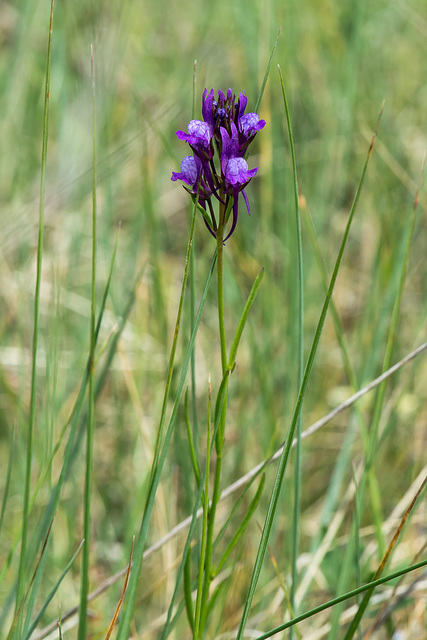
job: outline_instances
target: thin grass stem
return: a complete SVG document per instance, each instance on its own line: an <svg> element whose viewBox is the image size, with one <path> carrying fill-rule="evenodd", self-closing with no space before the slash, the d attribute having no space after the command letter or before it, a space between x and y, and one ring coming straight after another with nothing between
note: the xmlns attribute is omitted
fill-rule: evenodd
<svg viewBox="0 0 427 640"><path fill-rule="evenodd" d="M84 501L84 523L83 535L85 543L83 549L82 558L80 604L78 635L78 640L85 640L87 624L87 600L89 589L90 547L91 525L91 508L93 461L94 432L95 428L95 390L94 371L96 336L95 322L96 324L96 264L97 230L96 222L97 214L96 136L96 109L94 63L93 45L91 45L91 68L93 127L93 178L92 201L92 243L91 298L90 335L89 371L88 412L88 418L86 432L86 467Z"/></svg>
<svg viewBox="0 0 427 640"><path fill-rule="evenodd" d="M279 64L278 67L288 130L292 162L293 182L293 188L295 211L297 244L298 284L298 363L297 386L301 388L304 363L304 338L303 334L304 318L304 286L301 217L299 203L299 193L298 178L294 143L290 113L281 69ZM289 597L291 608L295 613L295 595L297 587L297 560L299 553L299 543L301 488L301 466L302 448L301 441L302 419L302 408L296 426L296 453L294 475L294 491L293 502L291 567L292 579ZM290 640L292 640L292 629L290 635Z"/></svg>
<svg viewBox="0 0 427 640"><path fill-rule="evenodd" d="M42 271L44 227L45 197L49 111L51 60L54 0L51 0L45 85L41 165L39 215L37 257L36 280L34 302L34 314L31 374L31 388L27 443L27 451L24 487L21 546L16 592L15 611L19 608L24 594L27 560L26 556L27 548L31 486L31 473L33 453L33 444L36 404L37 360L39 332L40 295ZM19 621L14 631L19 638L20 626Z"/></svg>

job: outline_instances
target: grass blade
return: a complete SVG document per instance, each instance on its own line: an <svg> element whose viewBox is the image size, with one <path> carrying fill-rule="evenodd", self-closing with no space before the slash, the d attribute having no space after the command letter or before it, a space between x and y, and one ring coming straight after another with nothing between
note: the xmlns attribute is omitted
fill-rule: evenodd
<svg viewBox="0 0 427 640"><path fill-rule="evenodd" d="M93 132L93 178L92 201L92 266L91 299L90 336L89 371L89 399L88 418L86 430L86 467L84 501L84 533L85 545L83 551L81 575L80 608L78 635L79 640L86 640L87 599L89 588L90 541L91 533L91 505L92 485L93 451L95 423L95 394L94 371L96 335L95 325L96 309L96 256L97 234L96 219L97 215L96 164L96 111L94 65L93 46L91 44L91 69L92 91Z"/></svg>
<svg viewBox="0 0 427 640"><path fill-rule="evenodd" d="M16 430L12 429L10 439L11 445L10 443L9 452L8 466L3 494L2 503L0 517L0 533L1 533L4 517L7 501L9 493L11 474L13 464L15 441L15 431Z"/></svg>
<svg viewBox="0 0 427 640"><path fill-rule="evenodd" d="M132 564L132 558L134 543L134 537L132 543L128 566L125 578L125 580L120 599L114 614L105 638L105 640L109 640L110 637L113 630L119 614L125 595L128 583L130 573Z"/></svg>
<svg viewBox="0 0 427 640"><path fill-rule="evenodd" d="M369 490L379 551L382 556L385 552L385 545L381 525L383 518L381 513L380 494L375 472L374 463L378 445L378 430L384 402L387 383L386 379L378 388L376 395L366 452L365 470L360 483L360 504L363 505L366 486ZM423 163L409 226L406 237L403 237L402 244L404 250L401 258L396 260L396 265L395 269L398 280L391 315L390 325L388 329L387 343L383 360L382 371L387 370L390 364L395 340L405 279L416 218L416 214L422 175L424 168ZM339 580L338 591L342 591L348 586L352 571L344 569L349 566L351 556L354 548L349 544L346 549L342 565L343 568ZM329 637L333 638L339 627L340 607L334 610L331 625L331 631ZM352 531L352 544L355 544L358 535L356 522L354 521Z"/></svg>
<svg viewBox="0 0 427 640"><path fill-rule="evenodd" d="M228 558L246 530L255 511L261 497L265 482L265 477L263 474L261 481L254 497L251 502L247 511L243 519L233 535L224 553L215 569L215 576L220 572Z"/></svg>
<svg viewBox="0 0 427 640"><path fill-rule="evenodd" d="M23 597L25 580L29 514L31 486L31 473L36 402L37 356L38 349L40 294L42 271L44 227L45 195L49 110L51 54L53 19L53 8L54 0L51 0L47 54L45 89L41 167L39 217L37 255L37 263L34 310L31 380L31 389L27 444L27 452L22 522L21 549L16 593L15 612L19 609ZM18 638L20 631L20 626L19 621L15 629Z"/></svg>
<svg viewBox="0 0 427 640"><path fill-rule="evenodd" d="M280 27L274 44L271 53L266 69L263 80L257 100L254 109L255 112L258 113L268 77L270 70L273 58L278 42L279 37L281 32L281 27Z"/></svg>
<svg viewBox="0 0 427 640"><path fill-rule="evenodd" d="M47 545L50 535L53 523L53 520L52 520L45 538L43 544L38 560L31 579L29 584L17 610L15 613L8 636L8 640L9 638L13 638L18 626L24 606L29 594L38 574L40 566L42 565L43 560Z"/></svg>
<svg viewBox="0 0 427 640"><path fill-rule="evenodd" d="M233 371L235 364L235 360L237 351L244 327L246 323L248 315L256 296L264 274L264 269L262 268L258 274L253 284L239 322L238 327L231 346L228 364L228 370Z"/></svg>
<svg viewBox="0 0 427 640"><path fill-rule="evenodd" d="M56 593L60 585L71 567L81 548L85 541L82 541L79 545L77 549L63 571L58 580L54 586L49 593L42 607L38 613L35 618L22 640L29 640L33 631L35 630L39 622Z"/></svg>
<svg viewBox="0 0 427 640"><path fill-rule="evenodd" d="M297 384L299 389L302 383L304 351L303 329L304 323L304 285L303 264L301 218L299 204L299 189L294 142L289 109L283 78L280 66L278 65L280 79L286 117L292 161L294 202L295 207L297 245L298 279L298 367ZM302 408L296 426L296 454L294 476L294 492L292 528L292 554L291 565L292 579L290 593L290 606L295 612L295 596L297 585L297 562L299 546L301 475L301 464L302 448L301 444ZM292 630L289 638L292 640Z"/></svg>

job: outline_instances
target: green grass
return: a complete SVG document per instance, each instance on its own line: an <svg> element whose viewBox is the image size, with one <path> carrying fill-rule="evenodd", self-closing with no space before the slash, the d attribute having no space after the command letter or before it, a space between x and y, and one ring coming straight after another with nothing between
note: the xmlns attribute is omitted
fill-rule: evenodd
<svg viewBox="0 0 427 640"><path fill-rule="evenodd" d="M203 501L206 457L216 458L207 441L208 385L211 379L211 436L220 426L221 402L228 402L220 488L224 489L272 455L288 436L283 462L265 466L253 481L218 502L212 560L219 569L208 605L206 638L235 638L240 624L243 637L269 637L274 628L280 637L341 639L374 627L371 638L389 638L399 629L415 640L425 638L427 616L422 568L357 595L363 585L403 571L426 558L426 494L420 495L394 548L388 547L426 473L426 350L421 352L382 383L302 441L299 455L290 445L299 414L292 416L301 380L306 387L301 415L302 431L427 340L426 190L421 180L418 207L414 207L426 145L426 14L422 0L407 3L223 2L208 3L56 2L50 64L49 121L44 114L50 2L19 1L0 5L0 206L2 225L0 245L0 637L41 638L43 629L61 619L62 638L77 638L78 616L67 613L79 605L81 582L91 594L126 567L135 535L134 562L117 638L133 638L191 637L184 597L196 608L197 568L203 526L196 510ZM169 180L187 151L174 132L185 128L193 110L193 66L196 58L195 117L199 118L202 89L247 91L249 112L254 109L279 26L281 31L258 113L268 122L253 144L247 163L260 169L247 189L252 216L241 206L237 228L224 247L224 344L235 347L236 367L224 384L214 278L206 289L216 244L197 215L191 252L187 252L193 209L184 189ZM105 638L126 580L123 573L89 602L86 627L80 620L80 637ZM310 350L383 99L385 107L318 345L311 361ZM265 268L255 301L240 328L239 321L260 268ZM174 336L185 267L190 267L178 333ZM92 116L91 43L94 47L96 152ZM292 130L293 156L277 63L282 71ZM289 601L299 621L289 635ZM175 535L167 534L191 514L194 518ZM91 542L74 557L87 529ZM301 219L302 262L298 261L299 215ZM303 315L298 281L303 272ZM308 358L311 377L301 375ZM194 439L192 457L186 423ZM61 637L54 627L49 638Z"/></svg>

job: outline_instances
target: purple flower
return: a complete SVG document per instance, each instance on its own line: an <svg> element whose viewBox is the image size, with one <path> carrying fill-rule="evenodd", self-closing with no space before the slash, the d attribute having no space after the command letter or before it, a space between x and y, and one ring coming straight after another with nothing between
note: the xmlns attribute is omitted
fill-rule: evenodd
<svg viewBox="0 0 427 640"><path fill-rule="evenodd" d="M247 161L243 158L231 158L228 162L225 174L225 183L234 186L239 185L243 185L248 183L252 177L256 175L258 168L249 171Z"/></svg>
<svg viewBox="0 0 427 640"><path fill-rule="evenodd" d="M188 127L188 134L182 131L177 131L176 134L179 139L188 142L192 146L199 150L203 149L205 150L209 149L210 144L212 137L208 123L197 120L190 120Z"/></svg>
<svg viewBox="0 0 427 640"><path fill-rule="evenodd" d="M237 223L239 194L242 193L249 214L250 213L248 200L244 189L257 172L258 168L250 169L245 158L248 148L258 131L262 130L266 123L255 113L244 113L247 105L247 95L239 92L238 99L229 88L226 94L219 90L216 101L213 88L209 93L204 89L202 100L202 120L190 120L187 133L177 130L177 137L190 145L194 155L185 157L181 164L181 172L172 172L172 181L183 180L185 189L194 197L198 196L198 202L205 211L209 211L212 224L204 217L205 224L214 238L218 227L211 198L215 197L226 209L231 202L233 208L231 229L224 241L233 233Z"/></svg>
<svg viewBox="0 0 427 640"><path fill-rule="evenodd" d="M195 187L199 181L201 166L200 158L191 156L186 156L181 163L181 173L173 172L171 179L172 181L181 180L190 186Z"/></svg>
<svg viewBox="0 0 427 640"><path fill-rule="evenodd" d="M264 120L260 120L258 115L255 113L250 113L243 115L240 119L239 124L239 128L242 133L247 137L255 135L257 131L261 130L266 124Z"/></svg>

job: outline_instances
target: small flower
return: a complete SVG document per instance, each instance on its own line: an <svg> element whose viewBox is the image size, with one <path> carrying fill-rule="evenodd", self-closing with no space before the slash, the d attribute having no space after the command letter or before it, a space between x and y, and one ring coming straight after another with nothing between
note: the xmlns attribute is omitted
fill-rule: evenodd
<svg viewBox="0 0 427 640"><path fill-rule="evenodd" d="M181 173L173 172L171 179L172 181L181 180L190 186L195 187L199 180L200 173L201 167L201 163L199 158L192 156L186 156L181 163Z"/></svg>
<svg viewBox="0 0 427 640"><path fill-rule="evenodd" d="M240 118L239 125L240 131L246 136L255 135L257 131L261 130L266 124L264 120L260 120L258 115L255 113L249 113L244 115Z"/></svg>
<svg viewBox="0 0 427 640"><path fill-rule="evenodd" d="M198 150L204 149L205 150L209 149L210 144L212 137L209 125L205 122L197 120L190 120L188 127L188 134L182 131L177 131L176 135L179 139L187 142Z"/></svg>
<svg viewBox="0 0 427 640"><path fill-rule="evenodd" d="M247 162L242 158L231 158L228 162L225 175L225 179L226 183L233 186L247 184L254 175L256 175L258 169L249 170Z"/></svg>

